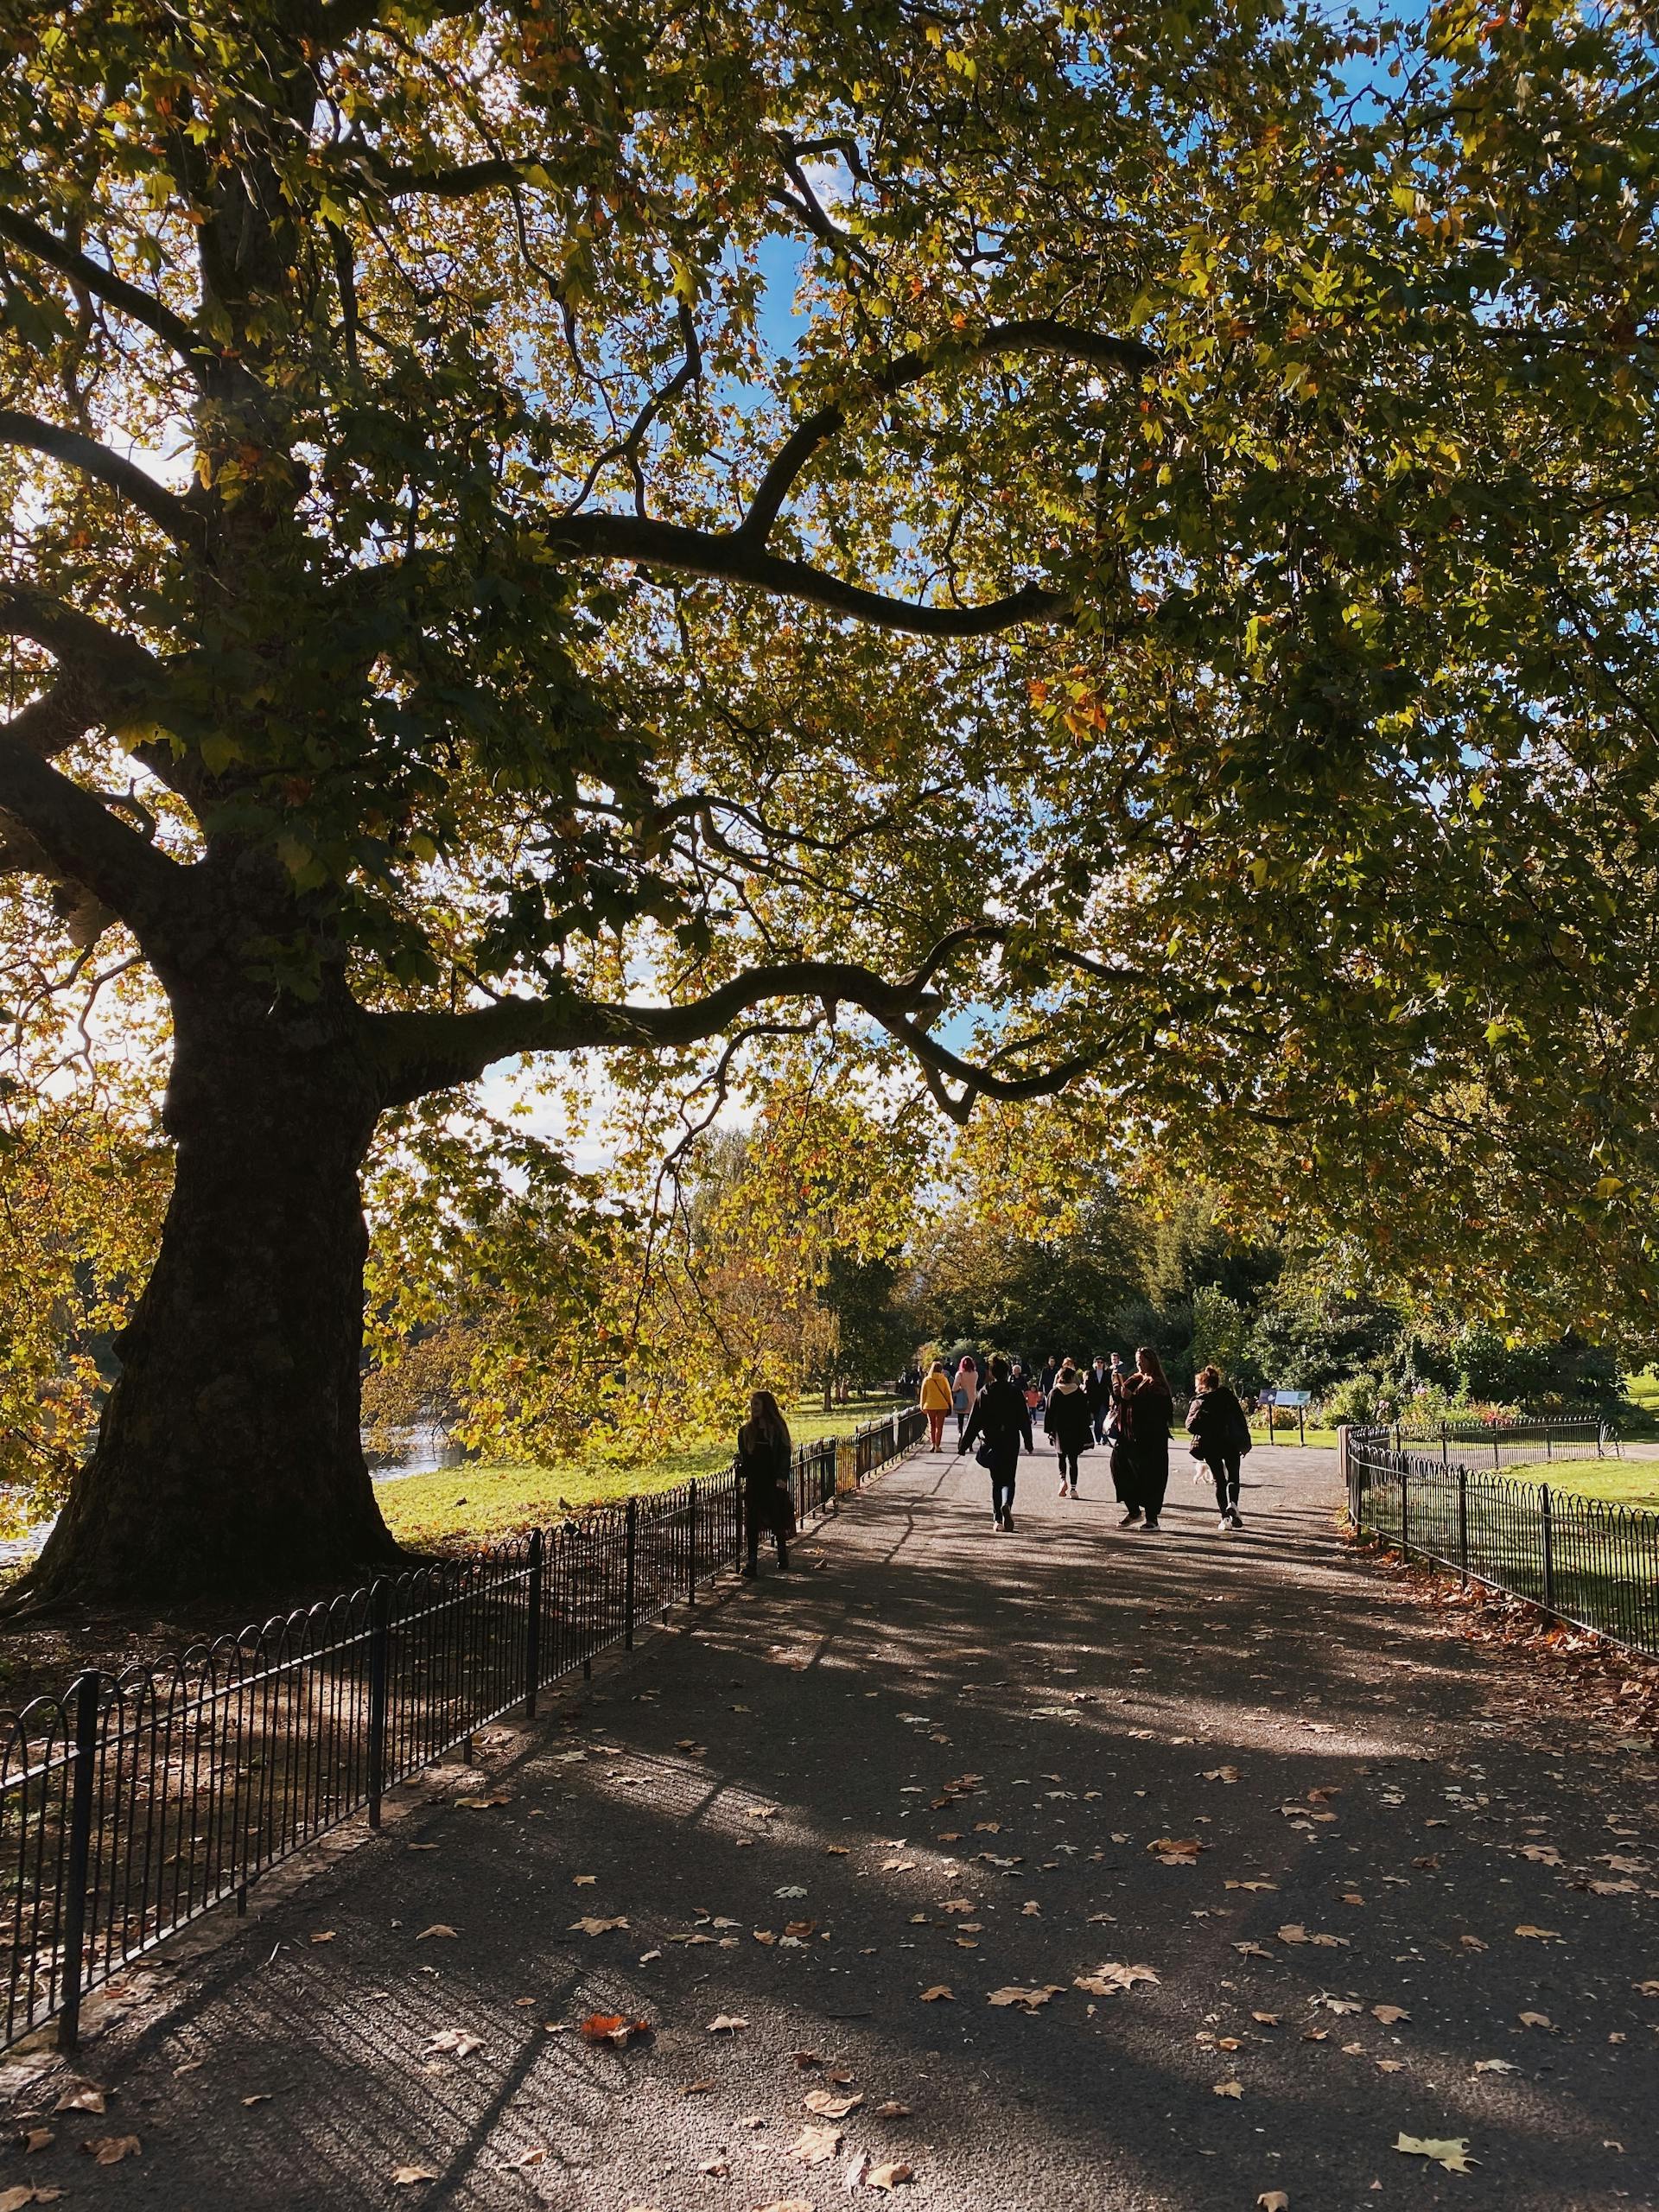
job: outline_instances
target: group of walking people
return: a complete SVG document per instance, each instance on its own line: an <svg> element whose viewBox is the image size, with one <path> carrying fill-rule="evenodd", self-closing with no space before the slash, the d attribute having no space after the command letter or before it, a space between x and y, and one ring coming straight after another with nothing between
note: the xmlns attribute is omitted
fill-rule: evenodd
<svg viewBox="0 0 1659 2212"><path fill-rule="evenodd" d="M1070 1357L1051 1363L1038 1382L1016 1362L995 1354L983 1365L964 1353L953 1376L944 1360L935 1360L921 1382L918 1402L928 1419L930 1450L942 1451L946 1418L956 1414L959 1455L971 1451L989 1478L995 1529L1010 1531L1020 1452L1034 1451L1033 1416L1039 1410L1058 1453L1060 1495L1077 1498L1080 1461L1096 1445L1109 1445L1114 1488L1122 1511L1119 1527L1158 1533L1166 1491L1174 1408L1172 1389L1155 1351L1142 1345L1128 1370L1118 1354L1098 1356L1085 1371ZM747 1552L744 1575L756 1576L761 1534L773 1537L779 1571L789 1571L788 1542L795 1532L791 1442L785 1417L772 1393L755 1391L736 1443ZM1248 1421L1236 1395L1212 1363L1200 1370L1185 1421L1192 1456L1213 1478L1221 1532L1243 1529L1238 1508L1241 1461L1252 1446Z"/></svg>
<svg viewBox="0 0 1659 2212"><path fill-rule="evenodd" d="M1176 1416L1173 1391L1156 1351L1142 1345L1128 1370L1118 1354L1097 1356L1086 1370L1070 1357L1048 1363L1039 1382L1002 1355L992 1356L985 1381L973 1356L964 1353L953 1378L944 1361L937 1359L923 1381L919 1402L930 1422L930 1449L943 1449L944 1420L956 1412L959 1454L971 1450L990 1478L994 1529L1010 1529L1020 1450L1033 1451L1033 1417L1039 1411L1058 1457L1059 1495L1077 1497L1081 1459L1096 1445L1109 1446L1111 1474L1124 1528L1160 1533L1169 1474L1169 1443ZM1192 1455L1213 1479L1220 1533L1230 1533L1243 1526L1239 1510L1241 1464L1252 1442L1241 1402L1212 1363L1199 1372L1185 1421Z"/></svg>

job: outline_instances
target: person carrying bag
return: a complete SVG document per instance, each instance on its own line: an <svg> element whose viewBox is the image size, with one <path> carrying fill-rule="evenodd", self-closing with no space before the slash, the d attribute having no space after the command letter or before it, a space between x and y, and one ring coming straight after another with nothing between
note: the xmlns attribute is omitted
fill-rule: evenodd
<svg viewBox="0 0 1659 2212"><path fill-rule="evenodd" d="M1189 1448L1193 1457L1207 1466L1214 1482L1218 1515L1217 1533L1226 1534L1243 1528L1238 1508L1242 1459L1249 1452L1253 1442L1245 1413L1235 1392L1226 1384L1217 1366L1206 1364L1196 1378L1197 1392L1189 1408L1185 1426L1193 1440Z"/></svg>

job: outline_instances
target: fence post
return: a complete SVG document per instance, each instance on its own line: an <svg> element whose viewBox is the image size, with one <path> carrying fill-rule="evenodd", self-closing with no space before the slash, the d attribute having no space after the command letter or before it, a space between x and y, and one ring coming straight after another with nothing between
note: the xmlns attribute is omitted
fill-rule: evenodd
<svg viewBox="0 0 1659 2212"><path fill-rule="evenodd" d="M1459 1530L1460 1564L1463 1579L1466 1583L1468 1577L1467 1470L1460 1465L1459 1471Z"/></svg>
<svg viewBox="0 0 1659 2212"><path fill-rule="evenodd" d="M698 1487L696 1479L693 1477L689 1483L688 1521L688 1605L696 1605L698 1528Z"/></svg>
<svg viewBox="0 0 1659 2212"><path fill-rule="evenodd" d="M1401 1468L1401 1503L1400 1543L1402 1555L1408 1548L1408 1501L1409 1463L1402 1459Z"/></svg>
<svg viewBox="0 0 1659 2212"><path fill-rule="evenodd" d="M1501 1445L1495 1429L1493 1436L1494 1472L1501 1472Z"/></svg>
<svg viewBox="0 0 1659 2212"><path fill-rule="evenodd" d="M1442 1446L1442 1459L1443 1465L1448 1464L1449 1452L1447 1431L1446 1423L1443 1420L1440 1424Z"/></svg>
<svg viewBox="0 0 1659 2212"><path fill-rule="evenodd" d="M1544 1439L1546 1445L1546 1456L1547 1463L1553 1462L1552 1433L1547 1426L1544 1433Z"/></svg>
<svg viewBox="0 0 1659 2212"><path fill-rule="evenodd" d="M524 1702L524 1716L527 1720L535 1719L541 1666L541 1633L543 1583L543 1532L538 1526L531 1534L528 1558L529 1569L528 1586L529 1619L526 1648L526 1694Z"/></svg>
<svg viewBox="0 0 1659 2212"><path fill-rule="evenodd" d="M636 1569L637 1522L637 1499L631 1494L626 1501L625 1517L625 1607L624 1645L626 1649L632 1649L633 1646Z"/></svg>
<svg viewBox="0 0 1659 2212"><path fill-rule="evenodd" d="M381 1825L382 1798L385 1786L388 1688L388 1654L391 1585L386 1578L378 1578L371 1588L369 1701L367 1742L367 1781L368 1815L370 1828L378 1830Z"/></svg>
<svg viewBox="0 0 1659 2212"><path fill-rule="evenodd" d="M62 1929L63 1983L58 2047L72 2050L78 2047L79 2007L84 1971L83 1948L90 1873L94 1773L98 1737L99 1678L94 1672L82 1674L73 1692L75 1727L66 1890Z"/></svg>
<svg viewBox="0 0 1659 2212"><path fill-rule="evenodd" d="M1546 1484L1540 1488L1542 1541L1543 1610L1552 1616L1555 1611L1553 1549L1553 1515L1549 1488Z"/></svg>

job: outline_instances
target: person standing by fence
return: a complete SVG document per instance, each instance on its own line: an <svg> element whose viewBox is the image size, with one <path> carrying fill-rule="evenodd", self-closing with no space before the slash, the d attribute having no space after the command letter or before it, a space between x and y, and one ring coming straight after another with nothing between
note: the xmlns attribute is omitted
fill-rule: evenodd
<svg viewBox="0 0 1659 2212"><path fill-rule="evenodd" d="M1135 1371L1126 1377L1120 1394L1121 1417L1127 1428L1128 1471L1131 1484L1121 1527L1141 1525L1147 1532L1160 1532L1160 1516L1168 1480L1168 1445L1173 1418L1173 1395L1155 1351L1142 1345L1135 1352Z"/></svg>
<svg viewBox="0 0 1659 2212"><path fill-rule="evenodd" d="M971 1354L963 1352L953 1379L952 1394L958 1441L962 1438L967 1420L971 1414L979 1388L977 1370Z"/></svg>
<svg viewBox="0 0 1659 2212"><path fill-rule="evenodd" d="M1079 1460L1093 1443L1093 1419L1086 1389L1071 1358L1063 1361L1047 1400L1044 1427L1046 1433L1054 1442L1059 1460L1059 1495L1077 1497Z"/></svg>
<svg viewBox="0 0 1659 2212"><path fill-rule="evenodd" d="M957 1451L963 1455L980 1439L976 1457L990 1476L995 1529L1001 1531L1011 1530L1018 1456L1022 1441L1027 1452L1034 1449L1030 1412L1024 1394L1011 1382L1008 1360L996 1354L990 1361L991 1380L982 1388Z"/></svg>
<svg viewBox="0 0 1659 2212"><path fill-rule="evenodd" d="M1238 1397L1225 1382L1219 1369L1211 1363L1196 1377L1197 1392L1189 1408L1185 1426L1193 1439L1192 1455L1207 1466L1214 1483L1219 1521L1217 1533L1227 1533L1244 1527L1238 1510L1241 1459L1250 1451L1252 1441L1248 1421Z"/></svg>
<svg viewBox="0 0 1659 2212"><path fill-rule="evenodd" d="M953 1408L953 1393L944 1359L935 1358L923 1382L918 1404L929 1421L929 1450L936 1452L941 1450L944 1420Z"/></svg>
<svg viewBox="0 0 1659 2212"><path fill-rule="evenodd" d="M744 1522L747 1555L742 1573L752 1580L758 1574L759 1536L764 1528L775 1538L779 1571L788 1572L787 1539L794 1533L794 1513L790 1485L792 1454L789 1427L773 1394L761 1389L751 1396L749 1419L737 1432L737 1466L742 1485Z"/></svg>

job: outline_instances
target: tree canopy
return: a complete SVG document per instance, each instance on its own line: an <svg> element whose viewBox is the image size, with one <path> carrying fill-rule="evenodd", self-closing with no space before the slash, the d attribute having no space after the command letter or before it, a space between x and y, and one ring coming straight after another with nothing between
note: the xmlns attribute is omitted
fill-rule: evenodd
<svg viewBox="0 0 1659 2212"><path fill-rule="evenodd" d="M1442 5L1421 21L1338 23L1276 0L1160 9L787 4L619 10L566 0L22 1L0 88L0 450L15 518L0 602L12 641L0 799L20 957L56 988L132 958L165 997L176 1052L166 1109L179 1179L95 1459L38 1578L43 1590L219 1574L234 1544L320 1569L382 1541L354 1440L362 1248L356 1175L381 1120L524 1052L617 1054L623 1080L730 1083L751 1054L828 1027L876 1084L923 1083L944 1116L1069 1093L1073 1145L1156 1144L1352 1217L1421 1270L1568 1217L1585 1270L1646 1293L1651 1206L1654 133L1650 45L1635 10ZM227 1423L245 1478L202 1535Z"/></svg>

